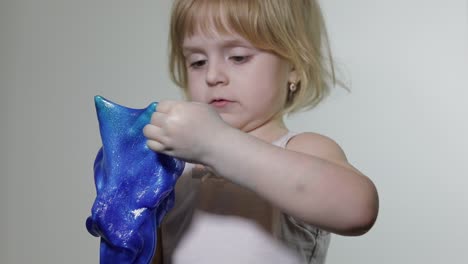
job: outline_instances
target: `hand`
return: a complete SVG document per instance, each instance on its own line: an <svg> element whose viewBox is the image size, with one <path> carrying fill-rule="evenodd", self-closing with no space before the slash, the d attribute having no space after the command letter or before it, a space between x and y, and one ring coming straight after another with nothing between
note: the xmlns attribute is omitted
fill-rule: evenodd
<svg viewBox="0 0 468 264"><path fill-rule="evenodd" d="M179 158L189 162L206 164L208 158L215 147L219 147L222 142L220 140L224 132L231 128L228 124L223 121L216 111L206 104L193 102L171 101L161 101L152 116L150 123L144 127L143 132L147 140L148 147L154 151Z"/></svg>

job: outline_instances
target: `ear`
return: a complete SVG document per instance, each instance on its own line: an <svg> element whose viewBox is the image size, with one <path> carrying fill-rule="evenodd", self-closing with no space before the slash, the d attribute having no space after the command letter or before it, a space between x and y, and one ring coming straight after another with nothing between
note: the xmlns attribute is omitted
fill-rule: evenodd
<svg viewBox="0 0 468 264"><path fill-rule="evenodd" d="M288 81L289 83L293 83L297 84L299 80L297 71L296 70L294 66L291 66L291 67L288 77Z"/></svg>

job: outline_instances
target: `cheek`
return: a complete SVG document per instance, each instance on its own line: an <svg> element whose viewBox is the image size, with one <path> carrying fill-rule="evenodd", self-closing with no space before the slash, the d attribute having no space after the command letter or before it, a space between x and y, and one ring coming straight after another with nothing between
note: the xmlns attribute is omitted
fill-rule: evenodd
<svg viewBox="0 0 468 264"><path fill-rule="evenodd" d="M203 102L203 97L202 93L196 90L192 89L189 88L188 93L188 97L189 101L198 102Z"/></svg>
<svg viewBox="0 0 468 264"><path fill-rule="evenodd" d="M261 82L257 82L257 86L255 90L255 98L259 98L260 101L264 102L268 102L276 104L280 104L282 108L284 102L286 101L287 91L287 80L282 72L273 71L268 74L264 75Z"/></svg>
<svg viewBox="0 0 468 264"><path fill-rule="evenodd" d="M280 91L277 83L271 81L263 80L263 82L257 82L254 86L250 86L247 88L251 88L250 91L246 90L243 91L243 97L246 102L249 106L250 110L256 113L272 112L276 112L280 110L284 106L283 99L284 95Z"/></svg>
<svg viewBox="0 0 468 264"><path fill-rule="evenodd" d="M255 95L264 100L283 102L286 100L287 92L287 85L289 74L289 69L288 65L281 60L277 58L273 55L268 55L263 58L254 69L254 70L246 74L249 78L252 83L256 84L257 88L256 89Z"/></svg>
<svg viewBox="0 0 468 264"><path fill-rule="evenodd" d="M190 101L194 101L199 102L203 101L203 89L201 89L201 84L199 80L197 80L196 76L188 76L187 83L187 92L188 98Z"/></svg>

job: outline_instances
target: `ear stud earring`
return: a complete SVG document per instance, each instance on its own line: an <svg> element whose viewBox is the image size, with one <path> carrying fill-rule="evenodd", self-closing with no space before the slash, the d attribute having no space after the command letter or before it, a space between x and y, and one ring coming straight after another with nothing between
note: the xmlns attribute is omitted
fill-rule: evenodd
<svg viewBox="0 0 468 264"><path fill-rule="evenodd" d="M295 92L297 88L296 84L294 83L290 83L289 85L289 89L291 93Z"/></svg>

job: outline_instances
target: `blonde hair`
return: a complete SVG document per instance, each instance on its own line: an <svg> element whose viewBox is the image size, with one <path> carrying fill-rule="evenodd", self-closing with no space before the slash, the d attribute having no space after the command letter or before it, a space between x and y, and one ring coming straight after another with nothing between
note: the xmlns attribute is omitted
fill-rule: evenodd
<svg viewBox="0 0 468 264"><path fill-rule="evenodd" d="M322 12L316 0L175 0L172 11L170 26L169 49L169 66L172 80L187 93L187 75L185 61L182 48L184 38L192 36L199 30L204 33L210 34L215 30L221 33L236 33L250 42L257 48L271 52L281 57L293 65L298 77L297 88L292 97L286 100L282 114L287 114L312 108L320 102L329 91L329 81L336 82L333 64Z"/></svg>

